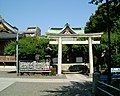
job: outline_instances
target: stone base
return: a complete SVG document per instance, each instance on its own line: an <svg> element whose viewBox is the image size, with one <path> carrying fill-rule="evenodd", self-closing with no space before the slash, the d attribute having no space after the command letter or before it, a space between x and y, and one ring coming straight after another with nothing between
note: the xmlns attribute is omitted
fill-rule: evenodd
<svg viewBox="0 0 120 96"><path fill-rule="evenodd" d="M89 77L92 78L93 78L93 74L89 73Z"/></svg>

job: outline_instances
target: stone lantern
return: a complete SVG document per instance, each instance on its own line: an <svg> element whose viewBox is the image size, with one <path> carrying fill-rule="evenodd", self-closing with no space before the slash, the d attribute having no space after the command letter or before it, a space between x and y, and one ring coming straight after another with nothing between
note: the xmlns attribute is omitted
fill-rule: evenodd
<svg viewBox="0 0 120 96"><path fill-rule="evenodd" d="M48 43L46 50L45 48L45 62L50 62L51 65L52 62L52 53L53 49L51 48L50 47Z"/></svg>

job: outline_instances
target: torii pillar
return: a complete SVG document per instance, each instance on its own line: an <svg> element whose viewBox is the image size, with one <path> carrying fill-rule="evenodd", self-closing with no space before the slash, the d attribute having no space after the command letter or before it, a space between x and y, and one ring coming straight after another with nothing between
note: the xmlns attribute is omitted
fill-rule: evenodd
<svg viewBox="0 0 120 96"><path fill-rule="evenodd" d="M89 61L90 65L89 63L90 71L90 72L89 76L92 77L93 75L93 54L92 45L92 41L91 37L88 38L89 50Z"/></svg>
<svg viewBox="0 0 120 96"><path fill-rule="evenodd" d="M56 72L60 75L61 74L61 70L62 58L62 37L59 37L58 42L58 72Z"/></svg>

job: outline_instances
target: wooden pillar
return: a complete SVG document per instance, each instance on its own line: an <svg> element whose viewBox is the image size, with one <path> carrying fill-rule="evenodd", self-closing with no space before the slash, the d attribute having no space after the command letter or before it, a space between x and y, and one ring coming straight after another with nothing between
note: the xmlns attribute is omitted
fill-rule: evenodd
<svg viewBox="0 0 120 96"><path fill-rule="evenodd" d="M92 44L92 40L90 36L88 40L89 46L89 57L90 69L90 74L89 74L91 78L93 74L93 57Z"/></svg>
<svg viewBox="0 0 120 96"><path fill-rule="evenodd" d="M61 70L62 58L62 39L63 38L59 37L58 42L58 74L61 74Z"/></svg>

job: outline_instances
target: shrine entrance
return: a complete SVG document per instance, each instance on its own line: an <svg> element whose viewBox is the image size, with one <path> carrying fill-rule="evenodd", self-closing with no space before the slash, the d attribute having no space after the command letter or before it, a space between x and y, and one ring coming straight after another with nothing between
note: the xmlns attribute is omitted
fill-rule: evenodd
<svg viewBox="0 0 120 96"><path fill-rule="evenodd" d="M92 44L100 44L100 41L95 41L91 39L98 37L102 37L100 36L104 33L94 33L84 34L84 32L80 34L80 32L78 35L77 31L78 33L78 29L72 28L67 24L66 24L64 28L61 29L57 29L51 28L47 34L48 37L53 39L56 41L50 41L49 44L58 44L58 63L56 64L57 66L57 74L61 74L62 70L62 66L65 66L65 64L62 64L62 44L68 44L66 45L73 44L88 44L89 46L89 63L82 63L82 65L87 65L89 68L90 72L89 76L90 74L91 78L94 71L93 66L93 55ZM77 41L77 39L78 37L83 38L85 37L86 38L88 39L85 41ZM59 30L59 32L57 34L52 32L57 32Z"/></svg>

